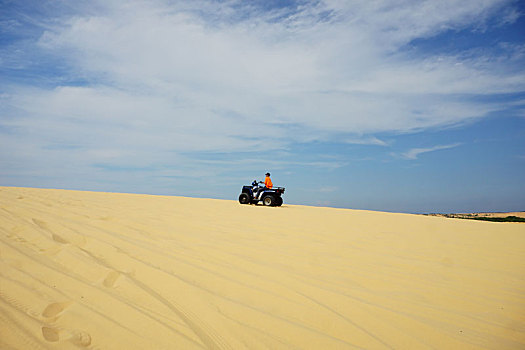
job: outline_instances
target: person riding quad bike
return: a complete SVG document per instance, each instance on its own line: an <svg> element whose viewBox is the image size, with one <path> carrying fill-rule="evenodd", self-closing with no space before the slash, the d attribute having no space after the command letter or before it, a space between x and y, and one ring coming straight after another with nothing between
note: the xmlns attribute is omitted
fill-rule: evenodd
<svg viewBox="0 0 525 350"><path fill-rule="evenodd" d="M264 186L257 186L254 191L254 197L258 199L261 192L270 189L272 189L273 185L271 180L270 177L270 173L266 173L265 175L266 177L264 182L261 181L258 182L259 184L263 184L264 183ZM255 181L251 184L257 184L257 180L253 180Z"/></svg>
<svg viewBox="0 0 525 350"><path fill-rule="evenodd" d="M254 180L250 186L243 186L242 192L239 197L239 202L242 204L256 204L260 201L267 206L281 206L283 202L282 197L281 197L285 189L281 187L274 188L270 178L270 174L267 172L265 182Z"/></svg>

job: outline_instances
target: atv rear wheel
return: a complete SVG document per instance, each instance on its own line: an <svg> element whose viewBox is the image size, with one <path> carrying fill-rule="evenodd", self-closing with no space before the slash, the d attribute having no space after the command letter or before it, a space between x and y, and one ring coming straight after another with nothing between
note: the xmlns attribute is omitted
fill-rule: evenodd
<svg viewBox="0 0 525 350"><path fill-rule="evenodd" d="M265 206L274 206L276 203L276 201L274 197L270 195L266 195L268 196L263 197L262 201Z"/></svg>
<svg viewBox="0 0 525 350"><path fill-rule="evenodd" d="M249 204L251 202L251 198L250 198L249 194L245 193L241 193L239 196L239 203L242 204Z"/></svg>
<svg viewBox="0 0 525 350"><path fill-rule="evenodd" d="M276 204L274 205L278 206L280 206L283 204L283 200L282 197L277 197L276 200Z"/></svg>

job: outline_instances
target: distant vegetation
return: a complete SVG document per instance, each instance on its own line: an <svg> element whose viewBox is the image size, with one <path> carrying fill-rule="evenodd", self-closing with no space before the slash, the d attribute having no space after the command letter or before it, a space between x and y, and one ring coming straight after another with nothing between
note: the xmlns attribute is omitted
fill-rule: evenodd
<svg viewBox="0 0 525 350"><path fill-rule="evenodd" d="M499 222L525 222L525 218L521 218L516 216L508 216L506 217L464 217L464 219L481 220Z"/></svg>
<svg viewBox="0 0 525 350"><path fill-rule="evenodd" d="M436 216L451 218L464 219L477 220L497 222L525 222L525 218L514 216L499 217L489 216L484 216L476 214L427 214L425 215Z"/></svg>

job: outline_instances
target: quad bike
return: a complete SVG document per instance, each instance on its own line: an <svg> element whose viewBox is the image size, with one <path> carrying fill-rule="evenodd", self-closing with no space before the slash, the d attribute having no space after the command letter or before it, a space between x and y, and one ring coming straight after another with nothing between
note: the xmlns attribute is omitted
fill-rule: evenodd
<svg viewBox="0 0 525 350"><path fill-rule="evenodd" d="M282 187L274 187L270 189L259 185L263 183L261 182L258 183L255 179L250 186L243 186L242 192L239 196L239 204L256 204L261 201L265 206L281 206L283 203L282 195L286 189Z"/></svg>

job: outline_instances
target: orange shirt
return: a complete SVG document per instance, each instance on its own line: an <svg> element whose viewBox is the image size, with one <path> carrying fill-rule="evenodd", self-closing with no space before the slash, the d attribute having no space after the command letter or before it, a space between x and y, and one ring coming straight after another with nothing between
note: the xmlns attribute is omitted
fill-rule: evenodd
<svg viewBox="0 0 525 350"><path fill-rule="evenodd" d="M269 189L271 189L273 186L272 182L269 176L268 175L265 179L265 186Z"/></svg>

